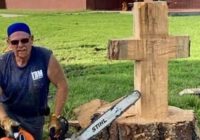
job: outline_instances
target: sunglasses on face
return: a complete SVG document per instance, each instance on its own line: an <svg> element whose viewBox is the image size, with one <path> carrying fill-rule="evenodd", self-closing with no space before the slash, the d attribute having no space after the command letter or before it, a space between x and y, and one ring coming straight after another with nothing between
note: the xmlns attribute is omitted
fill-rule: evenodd
<svg viewBox="0 0 200 140"><path fill-rule="evenodd" d="M13 45L19 45L19 41L20 42L23 44L25 44L29 42L29 38L24 38L20 40L12 40L9 42Z"/></svg>

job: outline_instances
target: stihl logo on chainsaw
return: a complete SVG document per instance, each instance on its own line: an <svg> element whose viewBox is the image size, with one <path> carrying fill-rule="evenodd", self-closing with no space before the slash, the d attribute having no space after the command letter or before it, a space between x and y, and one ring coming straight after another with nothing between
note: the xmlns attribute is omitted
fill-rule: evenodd
<svg viewBox="0 0 200 140"><path fill-rule="evenodd" d="M114 105L111 107L106 111L95 121L81 132L78 136L71 137L71 139L69 140L87 140L91 138L97 134L103 129L110 124L117 118L127 109L132 105L136 103L136 102L140 97L140 92L136 90L129 95L125 96L119 101Z"/></svg>
<svg viewBox="0 0 200 140"><path fill-rule="evenodd" d="M111 107L106 111L91 124L80 133L77 136L76 134L72 135L72 137L68 139L68 138L64 140L87 140L91 139L91 138L99 133L103 129L113 122L116 119L125 111L132 105L135 104L140 97L140 92L136 90L129 95L125 96L119 101L114 105Z"/></svg>
<svg viewBox="0 0 200 140"><path fill-rule="evenodd" d="M100 128L101 126L107 122L104 118L102 121L97 124L92 128L93 132L94 132Z"/></svg>

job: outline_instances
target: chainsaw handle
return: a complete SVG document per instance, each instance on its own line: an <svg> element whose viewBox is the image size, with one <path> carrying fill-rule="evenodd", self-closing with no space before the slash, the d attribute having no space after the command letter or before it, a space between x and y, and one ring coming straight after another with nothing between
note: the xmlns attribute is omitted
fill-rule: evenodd
<svg viewBox="0 0 200 140"><path fill-rule="evenodd" d="M51 127L49 130L49 132L50 140L57 140L59 139L55 138L56 132L56 128L55 127Z"/></svg>

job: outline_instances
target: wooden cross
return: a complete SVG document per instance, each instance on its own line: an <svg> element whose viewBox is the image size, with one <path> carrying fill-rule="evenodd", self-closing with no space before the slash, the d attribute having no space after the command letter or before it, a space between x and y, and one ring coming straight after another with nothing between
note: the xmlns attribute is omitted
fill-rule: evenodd
<svg viewBox="0 0 200 140"><path fill-rule="evenodd" d="M166 2L135 2L134 5L135 27L135 37L131 39L113 40L109 41L108 49L109 59L126 59L135 60L134 87L142 93L141 100L137 103L136 107L139 115L143 118L150 119L161 119L167 117L168 111L168 63L169 59L176 58L183 58L189 56L189 37L185 36L170 36L168 33L168 8Z"/></svg>

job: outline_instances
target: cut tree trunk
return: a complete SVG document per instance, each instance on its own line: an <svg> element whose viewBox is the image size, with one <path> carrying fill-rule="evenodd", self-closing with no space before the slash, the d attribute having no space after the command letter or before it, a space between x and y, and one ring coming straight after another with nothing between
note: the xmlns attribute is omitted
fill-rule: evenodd
<svg viewBox="0 0 200 140"><path fill-rule="evenodd" d="M134 107L132 107L127 111L119 118L114 122L99 135L97 139L110 140L199 140L199 136L198 135L199 133L196 125L196 121L192 110L184 110L174 107L170 106L169 109L168 117L166 119L160 120L149 120L143 119L135 114Z"/></svg>
<svg viewBox="0 0 200 140"><path fill-rule="evenodd" d="M99 99L95 99L78 107L73 110L73 112L74 112L76 116L80 126L82 127L80 128L86 128L91 122L91 120L93 116L97 111L99 108L108 103L104 101Z"/></svg>
<svg viewBox="0 0 200 140"><path fill-rule="evenodd" d="M199 140L199 131L197 126L197 122L194 115L193 110L184 110L176 107L170 106L168 108L168 113L167 117L159 120L157 119L148 119L140 117L137 113L135 106L133 105L118 118L93 139L98 140ZM97 100L97 99L92 101L81 106L74 110L76 113L79 122L82 128L87 127L91 122L91 117L95 114L101 114L118 102L120 99L115 100L111 103L106 103L105 101Z"/></svg>

